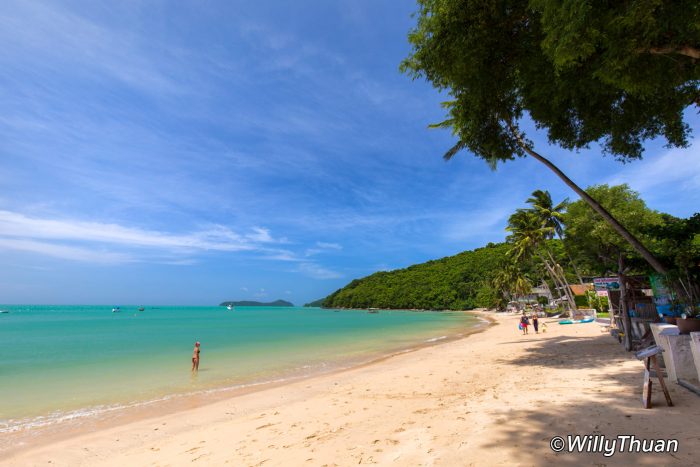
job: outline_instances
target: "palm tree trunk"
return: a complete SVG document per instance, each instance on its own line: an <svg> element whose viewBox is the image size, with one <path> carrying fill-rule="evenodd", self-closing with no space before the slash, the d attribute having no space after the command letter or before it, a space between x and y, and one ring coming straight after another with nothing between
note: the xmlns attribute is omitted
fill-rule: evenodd
<svg viewBox="0 0 700 467"><path fill-rule="evenodd" d="M573 312L576 308L575 303L567 292L567 287L561 281L556 272L549 264L540 252L536 252L545 266L548 272L554 283L555 288L559 288L563 289L566 297L568 304L573 316Z"/></svg>
<svg viewBox="0 0 700 467"><path fill-rule="evenodd" d="M579 283L583 285L584 283L576 265L573 259L569 253L563 240L563 239L560 234L557 234L557 235L562 243L563 249L570 263L579 282Z"/></svg>
<svg viewBox="0 0 700 467"><path fill-rule="evenodd" d="M561 270L561 265L560 267L549 250L550 249L544 248L552 262L552 268L558 276L560 281L565 288L565 293L568 299L572 305L574 310L577 308L575 304L575 299L573 293L562 269L561 274L557 270L557 265Z"/></svg>
<svg viewBox="0 0 700 467"><path fill-rule="evenodd" d="M518 144L526 153L542 163L555 173L563 182L573 190L595 211L620 235L631 244L634 249L660 274L666 275L668 271L664 265L633 235L623 226L601 205L567 176L556 166L550 161L529 147L525 142L513 124L508 122L510 129L516 139Z"/></svg>
<svg viewBox="0 0 700 467"><path fill-rule="evenodd" d="M575 295L570 285L567 280L563 269L560 264L556 263L552 268L558 273L560 277L562 282L566 288L567 295L573 305L574 309L577 309L577 307L575 299Z"/></svg>

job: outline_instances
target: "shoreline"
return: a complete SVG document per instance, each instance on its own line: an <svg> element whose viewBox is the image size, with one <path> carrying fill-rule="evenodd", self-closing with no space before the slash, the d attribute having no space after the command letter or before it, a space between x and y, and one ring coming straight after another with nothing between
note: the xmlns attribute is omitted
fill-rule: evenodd
<svg viewBox="0 0 700 467"><path fill-rule="evenodd" d="M4 462L8 465L131 465L231 464L236 465L323 465L376 464L413 465L493 465L497 464L544 465L604 464L609 465L688 465L698 462L697 434L700 430L700 398L674 384L668 384L675 407L666 407L657 389L653 393L654 409L643 409L640 401L643 366L594 323L568 326L549 325L546 333L524 336L517 330L517 316L476 313L496 323L463 338L384 358L380 361L331 374L320 375L177 412L96 431L19 453ZM607 458L602 454L554 453L548 448L551 436L568 434L632 435L647 439L679 439L679 451L672 454L622 454Z"/></svg>
<svg viewBox="0 0 700 467"><path fill-rule="evenodd" d="M449 312L471 314L482 322L466 329L453 329L450 334L416 342L407 347L401 347L369 355L369 359L356 362L339 361L325 369L317 368L307 373L295 372L287 376L270 380L266 379L232 386L213 387L192 392L167 394L160 398L104 407L96 410L90 407L65 413L65 419L50 421L46 424L27 428L22 427L0 434L0 457L12 458L31 450L38 449L68 440L97 430L101 431L198 408L254 393L318 378L354 370L379 363L397 356L467 338L471 335L483 331L493 324L493 319L482 316L480 311L464 310L451 310Z"/></svg>

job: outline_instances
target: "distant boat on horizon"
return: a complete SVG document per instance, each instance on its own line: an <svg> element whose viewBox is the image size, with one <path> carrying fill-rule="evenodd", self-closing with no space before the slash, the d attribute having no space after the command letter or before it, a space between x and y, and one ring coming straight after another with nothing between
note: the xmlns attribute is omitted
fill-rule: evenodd
<svg viewBox="0 0 700 467"><path fill-rule="evenodd" d="M234 306L231 304L229 304L228 303L227 308L229 311L234 309Z"/></svg>
<svg viewBox="0 0 700 467"><path fill-rule="evenodd" d="M144 311L145 308L144 307L140 307L139 306L138 311Z"/></svg>
<svg viewBox="0 0 700 467"><path fill-rule="evenodd" d="M119 306L116 306L112 308L112 312L115 313L116 313L121 311Z"/></svg>

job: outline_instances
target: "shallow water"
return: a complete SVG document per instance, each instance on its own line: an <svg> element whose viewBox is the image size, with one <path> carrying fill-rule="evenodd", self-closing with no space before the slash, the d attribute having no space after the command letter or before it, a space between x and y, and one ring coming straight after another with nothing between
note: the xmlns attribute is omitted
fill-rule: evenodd
<svg viewBox="0 0 700 467"><path fill-rule="evenodd" d="M377 357L468 330L480 321L464 313L389 311L371 314L364 310L345 310L338 312L313 308L242 307L229 311L222 307L147 307L142 312L135 306L121 306L121 313L112 313L112 306L7 306L0 308L11 312L0 316L0 433L40 425L160 399L176 394L204 392L216 388L237 387L269 381L278 381L324 370L361 363ZM193 343L198 340L202 343L200 371L195 377L190 372Z"/></svg>

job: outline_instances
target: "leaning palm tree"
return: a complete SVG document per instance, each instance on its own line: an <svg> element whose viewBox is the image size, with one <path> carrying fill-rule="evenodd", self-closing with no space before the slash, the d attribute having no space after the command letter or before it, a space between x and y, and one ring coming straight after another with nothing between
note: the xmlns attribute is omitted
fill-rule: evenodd
<svg viewBox="0 0 700 467"><path fill-rule="evenodd" d="M551 227L552 231L559 239L563 241L563 237L564 229L562 221L564 212L568 204L568 198L559 203L555 206L548 191L538 189L533 192L527 201L532 207L533 211L537 213L541 220L543 226ZM575 263L564 245L564 251L580 283L583 284L582 278L578 271Z"/></svg>
<svg viewBox="0 0 700 467"><path fill-rule="evenodd" d="M557 290L562 290L572 311L576 309L574 298L565 277L557 272L556 263L548 251L549 260L545 257L540 249L544 244L545 240L553 235L553 227L543 226L540 217L532 210L520 209L510 216L506 230L512 233L507 238L513 245L509 253L516 262L526 260L536 254L545 267Z"/></svg>

